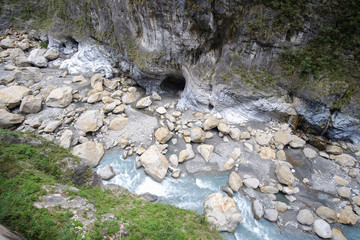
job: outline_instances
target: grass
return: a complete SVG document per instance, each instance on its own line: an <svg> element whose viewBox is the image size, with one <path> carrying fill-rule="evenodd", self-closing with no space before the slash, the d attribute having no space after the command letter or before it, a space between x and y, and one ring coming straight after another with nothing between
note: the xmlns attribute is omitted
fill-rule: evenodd
<svg viewBox="0 0 360 240"><path fill-rule="evenodd" d="M126 239L221 239L219 233L212 229L203 216L191 211L160 203L151 203L141 200L134 195L126 191L117 195L108 190L103 190L98 187L84 186L77 186L78 192L68 190L65 194L70 197L81 197L86 199L96 207L97 218L94 224L83 233L76 230L83 227L81 223L72 219L73 213L59 207L50 210L38 209L33 206L34 202L39 201L39 197L45 195L44 185L66 184L71 186L71 174L63 171L64 167L60 163L63 158L72 158L75 163L78 159L71 155L69 151L33 135L0 129L0 223L24 235L25 239L103 239L118 236L120 228L119 222L126 223L130 234ZM110 213L117 215L118 219L102 221L100 215ZM43 144L31 144L40 142Z"/></svg>

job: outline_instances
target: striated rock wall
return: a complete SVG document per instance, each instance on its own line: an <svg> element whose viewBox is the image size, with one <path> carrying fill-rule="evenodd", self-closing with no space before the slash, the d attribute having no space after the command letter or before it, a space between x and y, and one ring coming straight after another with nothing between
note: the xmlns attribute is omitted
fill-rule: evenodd
<svg viewBox="0 0 360 240"><path fill-rule="evenodd" d="M16 5L19 1L4 1L1 18L3 22L0 27L4 29L10 21L21 22L28 20L24 26L44 28L49 36L50 44L70 53L73 45L79 43L79 53L74 60L66 63L71 69L82 68L81 60L88 61L87 67L95 58L100 59L98 64L85 70L105 71L108 77L117 69L130 75L149 92L160 87L163 80L172 78L181 83L183 78L186 84L177 108L211 109L221 114L231 122L241 122L247 120L255 120L268 121L275 117L298 115L306 122L305 126L335 138L358 141L360 135L359 124L360 112L359 69L352 72L353 80L337 78L333 79L326 69L319 75L314 69L318 65L305 58L301 60L299 67L291 65L291 61L281 61L282 53L304 48L312 41L320 36L325 28L331 26L335 22L337 13L334 9L338 3L322 3L310 0L294 1L290 0L282 1L213 0L209 1L193 0L152 1L138 0L107 0L103 1L71 0L48 1L42 0L27 0L26 4ZM351 65L357 64L357 54L342 53ZM9 14L14 14L15 19L9 19ZM108 60L99 56L100 51Z"/></svg>

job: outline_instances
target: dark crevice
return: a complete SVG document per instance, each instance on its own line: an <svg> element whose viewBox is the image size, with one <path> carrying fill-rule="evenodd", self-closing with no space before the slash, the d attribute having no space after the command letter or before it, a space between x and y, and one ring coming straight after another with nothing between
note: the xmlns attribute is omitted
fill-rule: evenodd
<svg viewBox="0 0 360 240"><path fill-rule="evenodd" d="M186 83L186 81L184 77L180 76L168 76L161 82L160 87L161 90L167 92L179 92L184 90Z"/></svg>

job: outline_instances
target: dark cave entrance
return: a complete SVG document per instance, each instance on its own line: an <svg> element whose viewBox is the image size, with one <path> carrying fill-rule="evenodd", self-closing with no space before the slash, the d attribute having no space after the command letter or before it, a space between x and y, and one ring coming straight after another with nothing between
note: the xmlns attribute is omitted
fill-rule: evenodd
<svg viewBox="0 0 360 240"><path fill-rule="evenodd" d="M186 81L184 77L180 76L168 76L162 81L160 85L160 89L165 92L172 93L176 93L181 92L184 90L186 83Z"/></svg>

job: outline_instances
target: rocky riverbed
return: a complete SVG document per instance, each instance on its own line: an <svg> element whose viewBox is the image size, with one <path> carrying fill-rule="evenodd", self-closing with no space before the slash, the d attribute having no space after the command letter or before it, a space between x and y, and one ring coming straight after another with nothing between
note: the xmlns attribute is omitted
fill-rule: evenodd
<svg viewBox="0 0 360 240"><path fill-rule="evenodd" d="M345 239L341 232L342 224L359 226L360 212L360 176L359 172L360 146L346 142L333 142L322 137L309 135L294 131L288 123L280 123L275 120L266 123L256 122L232 124L220 115L209 110L202 112L188 110L182 105L183 111L176 110L180 92L174 90L160 95L160 88L146 96L145 90L138 86L135 81L128 77L105 78L107 74L106 68L101 68L103 73L92 73L76 74L70 69L62 69L77 50L67 52L52 48L45 49L27 33L8 30L6 38L1 39L0 62L0 127L35 132L49 140L57 142L64 148L71 148L73 153L83 159L84 163L92 167L98 166L106 150L119 147L124 149L123 158L136 155L136 166L143 169L155 181L162 182L164 178L181 178L183 173L189 174L206 173L210 174L229 171L228 185L222 187L223 192L215 192L204 199L204 212L207 220L215 225L219 231L234 232L243 219L241 213L232 198L234 193L240 191L252 201L253 217L277 223L280 228L292 226L311 234L315 234L322 238ZM109 180L115 176L112 166L108 164L98 173L103 180Z"/></svg>

